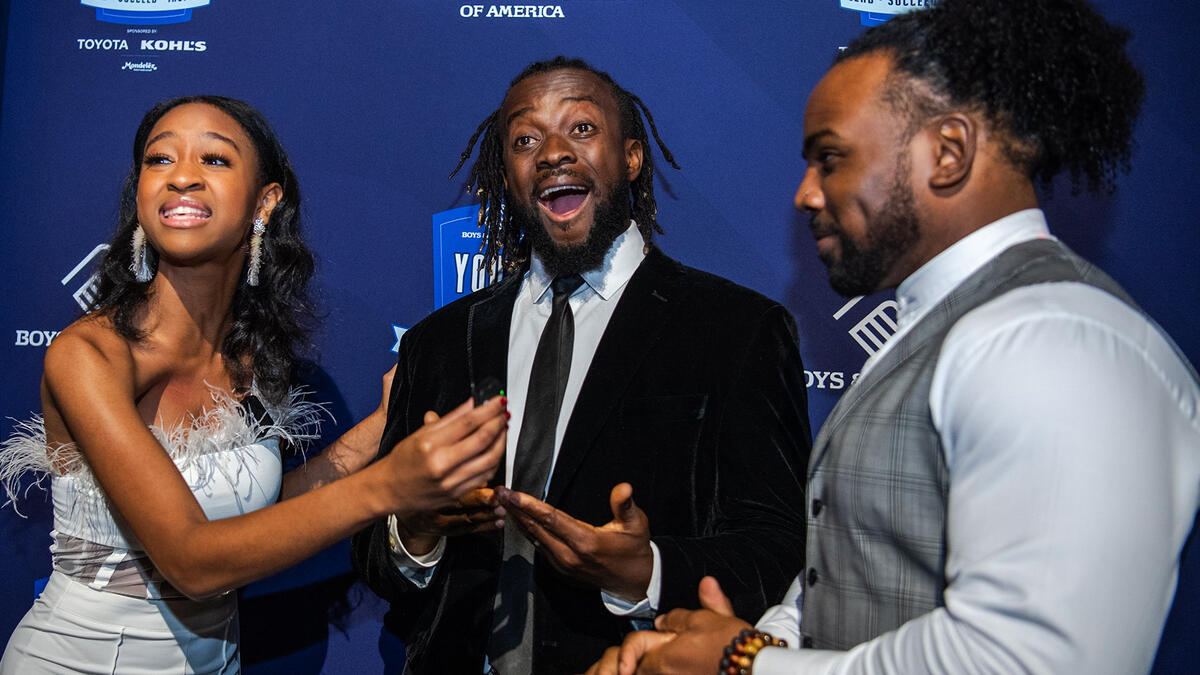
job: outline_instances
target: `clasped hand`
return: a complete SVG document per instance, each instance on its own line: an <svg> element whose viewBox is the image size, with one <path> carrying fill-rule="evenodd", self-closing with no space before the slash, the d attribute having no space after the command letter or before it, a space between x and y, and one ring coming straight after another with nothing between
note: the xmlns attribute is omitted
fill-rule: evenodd
<svg viewBox="0 0 1200 675"><path fill-rule="evenodd" d="M504 525L505 509L498 503L493 489L484 487L471 490L455 504L433 511L415 513L403 520L397 520L398 531L406 551L412 555L423 555L434 549L441 537L502 529Z"/></svg>
<svg viewBox="0 0 1200 675"><path fill-rule="evenodd" d="M751 626L734 615L732 605L714 577L704 577L699 586L700 610L676 609L658 617L655 622L656 631L637 631L628 635L621 645L609 648L598 662L587 671L587 675L651 675L671 673L690 673L707 674L717 669L724 649L740 631Z"/></svg>
<svg viewBox="0 0 1200 675"><path fill-rule="evenodd" d="M653 570L653 555L650 545L649 523L646 514L634 504L632 485L622 482L611 490L610 503L613 520L600 527L581 521L527 494L502 487L496 488L496 495L508 518L514 521L525 535L544 553L555 568L574 579L590 584L626 601L636 602L645 597Z"/></svg>

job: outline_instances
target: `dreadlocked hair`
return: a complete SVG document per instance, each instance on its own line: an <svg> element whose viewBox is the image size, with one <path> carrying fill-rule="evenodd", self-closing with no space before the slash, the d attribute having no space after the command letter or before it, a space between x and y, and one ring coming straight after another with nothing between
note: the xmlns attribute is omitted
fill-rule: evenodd
<svg viewBox="0 0 1200 675"><path fill-rule="evenodd" d="M943 0L936 6L902 15L867 31L836 57L838 62L881 51L893 57L894 73L885 84L884 99L908 119L910 135L931 117L956 108L979 111L1003 137L1006 159L1048 188L1054 176L1067 169L1077 190L1083 178L1091 191L1113 191L1118 173L1129 171L1133 130L1144 96L1144 81L1124 49L1130 33L1109 23L1083 0Z"/></svg>
<svg viewBox="0 0 1200 675"><path fill-rule="evenodd" d="M123 183L117 226L99 268L96 298L88 313L109 317L117 333L129 340L142 340L145 336L136 319L152 293L151 283L138 281L129 267L133 256L130 243L133 232L138 227L137 188L149 134L160 119L171 110L184 104L201 103L218 108L238 123L250 138L258 157L258 184L279 183L283 194L271 214L269 226L262 237L260 284L250 287L243 272L233 297L231 326L221 345L222 357L236 387L246 388L253 384L261 396L273 404L284 400L295 374L297 348L307 344L315 313L306 287L314 269L314 258L300 236L300 193L296 175L279 140L263 116L247 103L227 97L202 95L181 97L159 103L145 114L135 134L131 167ZM151 260L158 259L152 250Z"/></svg>
<svg viewBox="0 0 1200 675"><path fill-rule="evenodd" d="M484 255L484 267L491 270L502 269L506 272L516 271L530 259L530 245L521 232L509 225L511 221L506 211L505 198L502 129L497 124L500 110L499 106L483 120L470 139L450 177L454 177L470 157L478 140L479 154L469 173L466 188L480 202L478 222L485 232L481 249ZM657 206L654 190L654 164L643 116L664 159L675 169L679 169L673 155L661 139L650 111L640 98L620 86L605 72L596 69L581 59L557 56L552 59L531 64L510 82L509 90L529 77L563 69L579 70L594 74L607 84L618 104L623 136L640 142L644 149L640 174L630 183L630 203L632 216L646 242L651 242L654 233L665 233L656 220Z"/></svg>

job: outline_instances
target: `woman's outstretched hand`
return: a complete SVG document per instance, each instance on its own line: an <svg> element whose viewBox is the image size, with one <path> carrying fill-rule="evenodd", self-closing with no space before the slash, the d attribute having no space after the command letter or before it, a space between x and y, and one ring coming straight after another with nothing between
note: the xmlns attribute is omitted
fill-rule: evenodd
<svg viewBox="0 0 1200 675"><path fill-rule="evenodd" d="M440 418L432 412L426 414L424 425L397 444L380 462L385 463L391 477L389 492L394 504L393 510L402 522L410 514L433 511L452 505L469 492L485 485L495 472L504 455L508 417L505 397L497 396L476 407L470 399Z"/></svg>

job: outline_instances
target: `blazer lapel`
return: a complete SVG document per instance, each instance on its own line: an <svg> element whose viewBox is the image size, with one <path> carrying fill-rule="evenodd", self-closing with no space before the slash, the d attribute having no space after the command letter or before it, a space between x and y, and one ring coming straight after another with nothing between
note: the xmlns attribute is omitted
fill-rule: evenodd
<svg viewBox="0 0 1200 675"><path fill-rule="evenodd" d="M524 272L517 272L504 278L493 287L494 292L469 307L467 318L467 348L466 361L472 394L477 383L488 377L493 377L501 381L502 389L507 390L507 361L511 319L513 307ZM491 483L503 486L505 478L505 463L501 463Z"/></svg>
<svg viewBox="0 0 1200 675"><path fill-rule="evenodd" d="M546 499L547 503L554 504L558 502L617 405L622 399L622 395L661 333L671 313L670 307L672 298L685 291L679 284L682 267L656 249L652 249L629 281L599 343L571 415L553 471Z"/></svg>

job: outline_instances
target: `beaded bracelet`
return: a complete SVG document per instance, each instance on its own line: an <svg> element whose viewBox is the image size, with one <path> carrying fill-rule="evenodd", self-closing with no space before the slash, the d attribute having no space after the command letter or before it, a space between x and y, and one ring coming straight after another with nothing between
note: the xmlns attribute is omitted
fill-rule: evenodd
<svg viewBox="0 0 1200 675"><path fill-rule="evenodd" d="M767 633L748 628L741 631L724 650L718 671L718 675L749 675L751 666L755 657L763 647L769 646L786 647L788 643L784 640L775 638Z"/></svg>

